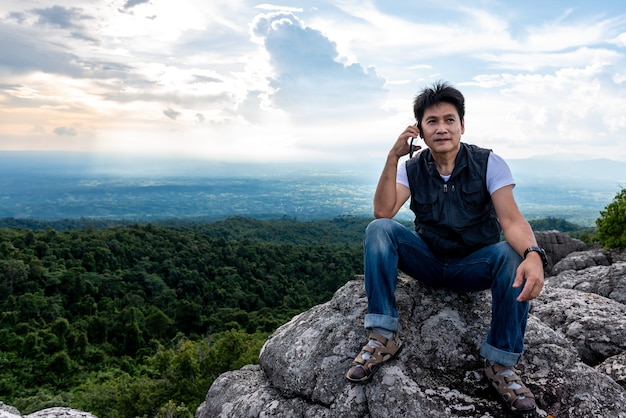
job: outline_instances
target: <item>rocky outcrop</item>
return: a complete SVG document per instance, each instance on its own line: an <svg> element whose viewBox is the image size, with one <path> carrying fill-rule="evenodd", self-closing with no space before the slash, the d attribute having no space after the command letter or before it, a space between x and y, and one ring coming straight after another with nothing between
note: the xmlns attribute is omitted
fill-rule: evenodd
<svg viewBox="0 0 626 418"><path fill-rule="evenodd" d="M61 407L48 408L28 415L22 415L18 409L0 402L0 418L97 418L96 416L91 414L91 413L79 411L74 409Z"/></svg>
<svg viewBox="0 0 626 418"><path fill-rule="evenodd" d="M487 384L478 351L489 328L491 300L489 292L462 294L427 287L414 280L401 278L396 292L400 314L401 336L405 345L398 358L384 365L367 385L358 385L347 381L344 376L352 360L367 339L361 323L368 307L361 277L357 277L338 290L331 300L297 316L277 330L267 341L261 353L259 366L249 366L221 375L210 388L205 402L196 412L196 418L233 417L340 417L371 418L392 416L419 417L507 417L507 413ZM526 349L518 368L537 398L540 417L626 417L626 309L622 297L622 286L625 279L624 264L582 266L599 257L593 252L575 255L586 259L578 270L568 269L548 278L543 294L532 302L526 336ZM556 247L551 254L553 267L567 256Z"/></svg>

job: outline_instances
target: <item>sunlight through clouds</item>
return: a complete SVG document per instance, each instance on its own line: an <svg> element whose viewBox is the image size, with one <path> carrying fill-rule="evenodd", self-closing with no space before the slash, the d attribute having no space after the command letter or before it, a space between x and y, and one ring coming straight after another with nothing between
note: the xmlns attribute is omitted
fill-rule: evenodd
<svg viewBox="0 0 626 418"><path fill-rule="evenodd" d="M565 6L533 0L523 3L495 2L458 5L438 2L399 2L342 0L280 4L233 1L78 0L29 2L6 0L0 6L0 149L91 150L192 155L227 161L244 159L257 161L318 160L355 164L382 159L399 133L412 121L412 99L426 84L445 79L460 88L466 96L468 108L465 141L487 146L507 158L555 154L626 160L626 59L626 14L620 2L590 3L578 0Z"/></svg>

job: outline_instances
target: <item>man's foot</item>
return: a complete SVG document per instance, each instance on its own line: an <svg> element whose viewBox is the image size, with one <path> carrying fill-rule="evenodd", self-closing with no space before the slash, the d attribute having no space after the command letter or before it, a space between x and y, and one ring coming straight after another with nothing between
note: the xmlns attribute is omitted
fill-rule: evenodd
<svg viewBox="0 0 626 418"><path fill-rule="evenodd" d="M361 350L352 363L351 367L346 374L346 378L351 381L361 383L369 381L381 364L390 360L396 356L402 349L402 343L395 335L392 339L388 339L376 333L371 333L369 336L370 340Z"/></svg>
<svg viewBox="0 0 626 418"><path fill-rule="evenodd" d="M521 379L512 368L503 366L503 365L485 360L485 373L489 381L499 395L504 404L513 412L519 414L528 414L536 411L536 404L533 393L524 385Z"/></svg>

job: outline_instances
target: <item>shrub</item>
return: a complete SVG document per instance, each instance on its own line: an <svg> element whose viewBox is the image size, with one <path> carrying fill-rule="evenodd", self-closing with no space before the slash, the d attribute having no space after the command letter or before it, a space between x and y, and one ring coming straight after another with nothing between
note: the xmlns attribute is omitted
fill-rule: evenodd
<svg viewBox="0 0 626 418"><path fill-rule="evenodd" d="M598 240L600 244L607 248L622 248L626 247L626 189L622 189L615 197L613 201L600 212L600 217L596 221L598 229Z"/></svg>

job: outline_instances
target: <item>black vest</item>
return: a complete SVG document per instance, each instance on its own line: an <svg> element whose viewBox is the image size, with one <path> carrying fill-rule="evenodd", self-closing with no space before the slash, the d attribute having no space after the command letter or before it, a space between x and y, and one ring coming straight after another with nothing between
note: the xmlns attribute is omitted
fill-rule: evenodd
<svg viewBox="0 0 626 418"><path fill-rule="evenodd" d="M416 157L407 161L406 166L411 194L410 208L415 213L415 227L416 231L436 256L456 258L464 257L485 246L499 242L501 229L486 183L487 166L490 150L467 144L461 143L455 162L455 167L448 181L444 182L438 171L429 149L424 150Z"/></svg>

